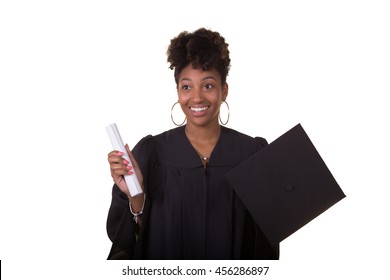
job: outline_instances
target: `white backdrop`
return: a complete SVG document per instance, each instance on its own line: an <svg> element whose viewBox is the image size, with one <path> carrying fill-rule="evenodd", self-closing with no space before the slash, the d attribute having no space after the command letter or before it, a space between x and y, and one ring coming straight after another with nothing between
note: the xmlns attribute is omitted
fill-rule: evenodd
<svg viewBox="0 0 390 280"><path fill-rule="evenodd" d="M0 256L4 279L83 279L123 279L120 270L131 262L105 262L111 244L105 232L105 225L112 187L106 155L112 149L104 128L108 123L116 122L126 142L132 147L142 136L159 133L174 127L170 119L170 108L177 99L172 71L168 69L165 52L171 38L184 30L193 31L201 26L220 31L230 45L232 67L228 80L230 87L228 99L232 113L228 126L247 134L264 137L270 142L298 123L302 124L343 190L348 197L281 243L281 260L277 262L223 262L224 265L270 265L269 279L318 279L364 277L383 280L390 275L387 268L389 249L388 202L389 174L389 108L390 46L390 11L386 1L192 1L79 1L0 1L0 118L1 126L0 149ZM152 267L159 262L133 262ZM192 262L191 267L202 266L200 262ZM166 265L188 264L184 262L173 262ZM206 279L219 279L215 274Z"/></svg>

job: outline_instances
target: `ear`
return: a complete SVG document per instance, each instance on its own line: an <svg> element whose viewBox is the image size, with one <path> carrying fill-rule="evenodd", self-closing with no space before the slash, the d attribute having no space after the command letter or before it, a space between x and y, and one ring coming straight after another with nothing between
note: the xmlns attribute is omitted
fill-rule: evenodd
<svg viewBox="0 0 390 280"><path fill-rule="evenodd" d="M228 95L228 90L229 88L227 83L225 83L222 90L223 91L222 94L222 100L225 101Z"/></svg>

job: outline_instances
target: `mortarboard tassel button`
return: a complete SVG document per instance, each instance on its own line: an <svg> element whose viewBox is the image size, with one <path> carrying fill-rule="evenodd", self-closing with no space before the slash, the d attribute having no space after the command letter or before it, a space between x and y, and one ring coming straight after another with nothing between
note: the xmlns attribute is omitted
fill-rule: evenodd
<svg viewBox="0 0 390 280"><path fill-rule="evenodd" d="M295 189L293 185L291 184L287 184L284 188L286 192L293 192Z"/></svg>

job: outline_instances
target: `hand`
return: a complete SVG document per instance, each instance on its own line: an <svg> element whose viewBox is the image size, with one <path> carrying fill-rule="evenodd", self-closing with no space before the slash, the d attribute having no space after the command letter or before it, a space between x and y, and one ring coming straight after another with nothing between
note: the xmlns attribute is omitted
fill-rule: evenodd
<svg viewBox="0 0 390 280"><path fill-rule="evenodd" d="M122 158L123 152L117 151L111 151L108 155L108 160L110 165L111 175L115 183L120 189L123 192L128 196L129 200L133 200L130 194L125 180L123 176L129 174L133 174L135 171L142 189L144 189L143 184L143 177L140 169L138 164L126 143L126 149L132 163L133 167L130 166L129 162Z"/></svg>

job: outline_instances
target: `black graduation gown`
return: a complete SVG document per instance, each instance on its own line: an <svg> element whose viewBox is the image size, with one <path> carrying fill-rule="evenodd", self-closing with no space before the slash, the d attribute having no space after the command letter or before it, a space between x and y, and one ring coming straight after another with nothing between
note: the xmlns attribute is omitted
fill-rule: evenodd
<svg viewBox="0 0 390 280"><path fill-rule="evenodd" d="M224 175L267 144L264 138L253 138L222 126L220 137L211 155L206 170L199 156L187 139L184 126L164 132L160 135L144 137L133 149L133 153L139 164L143 173L146 199L141 230L138 233L129 210L127 198L115 184L112 193L112 200L107 221L107 232L113 243L108 259L279 259L279 246L272 247L252 218L242 202L228 183Z"/></svg>

